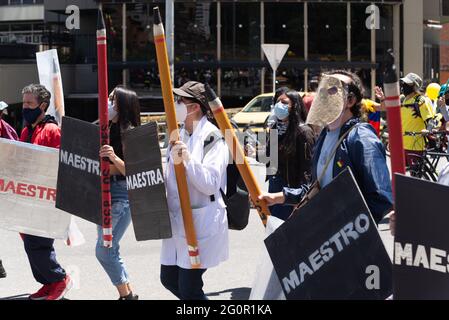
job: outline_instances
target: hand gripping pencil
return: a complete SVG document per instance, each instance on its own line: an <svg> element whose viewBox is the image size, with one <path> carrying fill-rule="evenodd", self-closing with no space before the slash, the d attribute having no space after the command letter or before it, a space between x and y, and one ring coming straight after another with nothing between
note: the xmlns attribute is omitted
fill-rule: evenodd
<svg viewBox="0 0 449 320"><path fill-rule="evenodd" d="M265 201L262 201L257 198L261 195L261 190L249 165L246 159L245 155L227 115L224 110L224 108L220 100L208 84L205 85L206 95L211 109L221 131L231 152L232 156L248 190L252 201L255 206L265 227L267 221L267 217L271 214ZM227 139L230 133L232 139Z"/></svg>
<svg viewBox="0 0 449 320"><path fill-rule="evenodd" d="M98 82L98 107L100 127L100 144L101 146L109 144L108 110L108 89L107 58L107 45L106 30L102 12L100 9L98 14L97 35ZM103 245L108 248L112 247L112 225L111 204L110 181L110 164L108 158L102 158L100 163L101 175L101 193L102 199L101 203L103 236Z"/></svg>
<svg viewBox="0 0 449 320"><path fill-rule="evenodd" d="M179 140L179 135L174 104L174 98L172 88L166 43L165 38L165 33L158 7L154 7L154 23L153 30L159 71L161 83L162 93L166 115L166 119L169 137L171 142ZM190 260L192 268L200 268L201 264L195 229L194 226L190 201L185 170L183 163L179 163L174 165L184 225Z"/></svg>

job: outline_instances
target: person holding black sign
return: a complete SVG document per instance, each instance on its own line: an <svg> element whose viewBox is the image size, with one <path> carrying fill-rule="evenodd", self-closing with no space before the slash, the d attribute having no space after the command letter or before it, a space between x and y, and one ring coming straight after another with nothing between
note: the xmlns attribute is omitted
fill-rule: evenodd
<svg viewBox="0 0 449 320"><path fill-rule="evenodd" d="M178 298L182 300L207 300L203 290L203 283L202 276L207 269L216 266L221 262L228 259L228 224L225 204L220 191L226 192L226 172L229 156L229 152L224 140L218 135L218 128L208 120L212 116L205 93L204 84L197 82L189 81L180 88L173 90L176 101L176 114L178 122L183 124L180 133L180 141L174 142L167 152L167 164L165 175L169 211L173 236L172 238L163 240L161 254L161 283ZM195 230L197 235L201 269L192 269L186 239L184 226L174 168L174 164L184 163L185 168ZM206 141L210 150L205 151Z"/></svg>
<svg viewBox="0 0 449 320"><path fill-rule="evenodd" d="M334 71L323 76L318 90L307 119L308 124L325 127L318 139L316 144L312 161L312 171L313 181L317 181L322 189L347 167L351 168L376 223L380 222L387 213L391 211L393 204L390 176L386 161L385 150L374 129L370 124L361 123L359 118L361 114L361 105L363 94L363 86L359 76L346 71ZM262 194L259 199L265 199L270 206L277 204L299 204L311 186L306 184L296 189L284 188L283 192Z"/></svg>
<svg viewBox="0 0 449 320"><path fill-rule="evenodd" d="M269 192L279 192L285 187L296 188L309 182L313 147L316 137L312 128L305 124L307 116L307 111L299 93L293 90L289 90L280 94L276 99L274 109L275 120L272 125L271 129L276 129L278 136L277 148L278 156L278 163L276 167L267 167L267 176L269 184L268 188ZM282 220L286 220L292 212L293 206L275 205L270 208L272 215ZM267 151L270 150L269 144L272 142L268 140Z"/></svg>
<svg viewBox="0 0 449 320"><path fill-rule="evenodd" d="M63 298L67 291L71 289L73 282L66 272L56 260L56 253L54 247L54 239L45 238L32 235L21 234L34 278L43 285L36 293L30 295L28 299L35 300L59 300ZM20 141L53 148L60 149L61 131L54 117L45 114L50 104L51 93L43 86L39 84L31 84L22 89L23 101L23 116L26 125L21 132Z"/></svg>
<svg viewBox="0 0 449 320"><path fill-rule="evenodd" d="M131 287L128 274L122 258L119 251L120 247L119 243L131 222L131 216L125 174L125 166L123 152L122 133L140 125L140 107L138 97L134 91L126 89L122 87L116 87L110 96L109 112L110 128L110 145L105 145L100 148L100 157L108 157L111 163L110 169L111 183L112 215L112 231L113 239L111 248L107 248L103 246L103 230L101 226L97 226L98 237L96 247L96 257L110 278L113 284L117 289L120 296L119 300L138 300L138 295L134 294Z"/></svg>

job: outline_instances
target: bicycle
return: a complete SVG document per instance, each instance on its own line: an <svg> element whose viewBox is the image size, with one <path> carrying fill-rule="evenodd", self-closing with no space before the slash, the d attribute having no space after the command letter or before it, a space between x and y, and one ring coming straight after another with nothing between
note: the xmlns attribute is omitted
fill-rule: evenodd
<svg viewBox="0 0 449 320"><path fill-rule="evenodd" d="M437 169L439 162L443 157L449 160L449 155L447 152L447 131L423 131L421 132L405 132L404 135L407 136L417 137L422 136L427 147L423 150L422 154L409 154L409 161L411 164L407 166L406 170L410 173L411 176L435 182L438 180L438 174Z"/></svg>

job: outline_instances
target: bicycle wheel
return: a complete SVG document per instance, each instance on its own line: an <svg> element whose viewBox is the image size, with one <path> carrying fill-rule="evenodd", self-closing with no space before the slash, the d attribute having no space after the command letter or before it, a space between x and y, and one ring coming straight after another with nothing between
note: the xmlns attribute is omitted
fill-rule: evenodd
<svg viewBox="0 0 449 320"><path fill-rule="evenodd" d="M427 158L425 158L423 168L423 175L426 177L423 177L424 179L435 182L438 180L438 175L435 169Z"/></svg>

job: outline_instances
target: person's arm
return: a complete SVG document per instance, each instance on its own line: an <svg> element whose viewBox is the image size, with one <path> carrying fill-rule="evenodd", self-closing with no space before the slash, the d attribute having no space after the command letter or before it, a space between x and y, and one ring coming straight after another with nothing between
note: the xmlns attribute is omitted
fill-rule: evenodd
<svg viewBox="0 0 449 320"><path fill-rule="evenodd" d="M354 134L355 134L349 144L349 152L353 166L355 176L367 203L376 222L379 223L388 212L392 209L393 205L392 193L390 175L386 161L385 150L382 144L375 134L368 127L360 126Z"/></svg>
<svg viewBox="0 0 449 320"><path fill-rule="evenodd" d="M125 176L126 175L125 164L123 160L116 155L112 146L108 145L103 145L100 149L100 150L99 154L101 158L106 157L111 161L113 165L110 166L110 173L111 175L115 175L120 174Z"/></svg>

